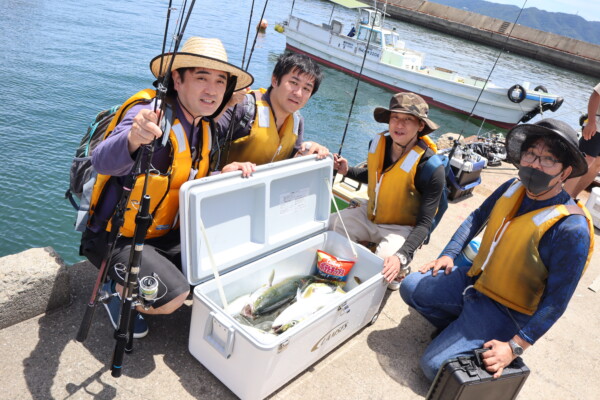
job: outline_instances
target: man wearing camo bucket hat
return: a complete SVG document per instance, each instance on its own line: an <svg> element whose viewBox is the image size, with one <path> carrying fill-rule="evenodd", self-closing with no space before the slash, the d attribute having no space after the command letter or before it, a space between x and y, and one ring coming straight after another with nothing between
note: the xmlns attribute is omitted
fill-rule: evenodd
<svg viewBox="0 0 600 400"><path fill-rule="evenodd" d="M330 219L330 228L344 235L343 221L352 240L377 243L376 254L384 259L382 272L388 282L389 290L397 290L416 249L420 247L429 235L445 186L445 171L440 161L426 179L425 165L431 158L435 158L437 150L427 135L439 127L428 116L429 106L419 95L412 93L398 93L391 98L389 108L377 107L374 111L374 118L377 122L388 123L389 131L378 134L371 142L366 167L348 167L347 159L336 157L335 167L340 174L363 183L367 183L369 200L367 205L343 210L339 215L333 214Z"/></svg>
<svg viewBox="0 0 600 400"><path fill-rule="evenodd" d="M436 335L421 358L421 369L431 381L445 361L483 347L490 349L482 355L484 367L496 377L518 356L547 332L563 313L591 257L594 244L594 230L589 213L582 204L576 203L562 187L566 179L586 174L587 166L583 154L579 151L576 132L566 123L551 119L544 119L534 124L517 125L508 132L506 140L508 160L519 167L519 179L512 179L502 185L483 202L460 226L437 260L430 262L405 278L400 288L400 293L404 301L419 312L436 327ZM478 253L471 265L454 265L454 259L483 227L485 228Z"/></svg>
<svg viewBox="0 0 600 400"><path fill-rule="evenodd" d="M149 177L147 191L151 196L152 223L146 235L139 278L158 276L160 283L156 301L147 309L138 306L138 312L145 314L169 314L179 308L186 299L190 289L187 280L181 271L181 251L178 219L179 201L179 188L188 180L204 177L209 174L209 159L213 137L209 127L210 120L224 108L234 91L250 86L254 80L251 75L229 63L225 49L219 39L212 38L190 37L174 57L172 53L161 54L150 61L150 70L157 79L165 76L172 61L172 74L168 84L166 117L170 124L170 130L163 133L169 137L164 146L156 147L151 160L152 172ZM92 192L88 223L82 238L80 252L99 268L104 258L110 221L121 195L123 180L131 170L141 146L149 144L164 135L158 124L158 110L154 112L156 91L146 88L124 102L107 131L107 136L92 153L92 165L99 174ZM135 216L145 178L142 170L133 189L123 225L108 267L111 280L103 288L108 294L121 293L124 275L117 267L128 263L135 226ZM116 330L119 318L120 300L115 296L111 296L104 305ZM133 338L140 338L147 334L148 326L141 314L136 313ZM254 164L234 162L222 168L222 172L240 170L247 177L254 169Z"/></svg>

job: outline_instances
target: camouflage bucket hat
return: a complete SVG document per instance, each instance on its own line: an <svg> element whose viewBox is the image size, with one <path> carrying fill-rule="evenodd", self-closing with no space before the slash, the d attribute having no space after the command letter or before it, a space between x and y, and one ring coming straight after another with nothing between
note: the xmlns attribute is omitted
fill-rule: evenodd
<svg viewBox="0 0 600 400"><path fill-rule="evenodd" d="M425 123L425 126L418 136L423 136L428 134L439 128L439 126L428 118L429 107L422 97L414 93L408 92L402 92L394 95L390 101L389 109L382 107L375 108L374 113L374 118L377 122L384 123L389 123L390 113L393 112L413 115L421 120Z"/></svg>

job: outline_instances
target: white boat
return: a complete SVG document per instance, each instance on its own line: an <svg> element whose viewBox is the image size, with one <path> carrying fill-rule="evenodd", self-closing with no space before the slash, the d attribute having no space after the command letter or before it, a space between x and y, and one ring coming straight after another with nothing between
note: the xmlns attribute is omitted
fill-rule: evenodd
<svg viewBox="0 0 600 400"><path fill-rule="evenodd" d="M547 93L543 85L530 90L529 83L516 84L509 88L496 86L491 81L472 76L461 76L456 72L440 67L427 67L423 65L424 53L406 48L397 30L384 27L384 13L355 0L330 0L334 3L358 10L358 17L354 25L345 28L342 22L332 18L329 23L318 24L290 15L285 31L287 48L292 51L305 54L323 64L361 78L370 83L395 91L411 91L419 94L435 106L469 115L503 128L508 128L519 122L526 122L542 111L556 111L564 101L561 97ZM363 69L360 75L367 43L368 50Z"/></svg>

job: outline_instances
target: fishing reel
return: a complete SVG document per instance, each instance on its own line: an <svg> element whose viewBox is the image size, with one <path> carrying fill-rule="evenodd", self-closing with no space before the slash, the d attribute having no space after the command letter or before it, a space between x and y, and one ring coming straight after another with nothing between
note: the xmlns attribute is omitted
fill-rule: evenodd
<svg viewBox="0 0 600 400"><path fill-rule="evenodd" d="M159 300L165 296L167 292L167 287L162 281L156 273L138 279L138 291L135 303L136 306L139 305L148 310L157 300ZM125 280L126 267L123 263L115 264L115 272L121 279ZM163 294L159 297L160 288L161 284L163 288Z"/></svg>

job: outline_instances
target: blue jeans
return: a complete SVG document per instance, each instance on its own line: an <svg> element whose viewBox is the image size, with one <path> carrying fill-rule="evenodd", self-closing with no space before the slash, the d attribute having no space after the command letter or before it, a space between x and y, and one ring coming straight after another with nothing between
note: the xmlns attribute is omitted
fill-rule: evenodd
<svg viewBox="0 0 600 400"><path fill-rule="evenodd" d="M427 274L416 272L408 275L402 282L400 289L400 295L407 304L415 309L442 332L429 344L420 361L421 368L428 379L433 381L439 369L445 361L459 356L472 354L473 349L481 348L485 342L494 339L507 342L528 322L531 317L507 308L470 287L475 280L465 274L470 267L460 267L454 269L449 275L445 275L443 270L433 277L430 270Z"/></svg>

